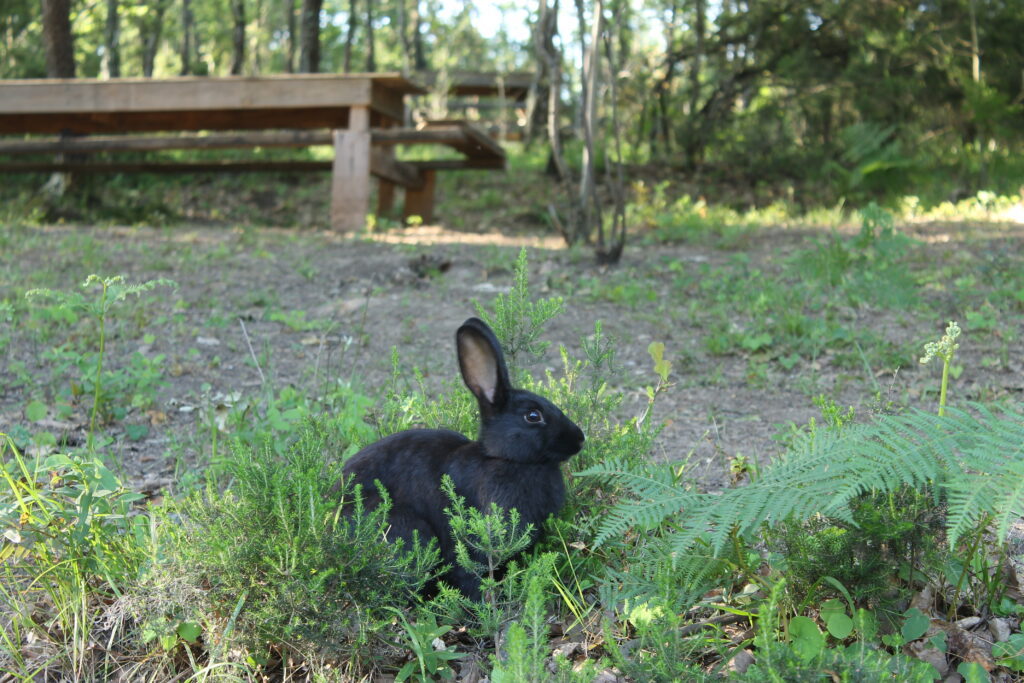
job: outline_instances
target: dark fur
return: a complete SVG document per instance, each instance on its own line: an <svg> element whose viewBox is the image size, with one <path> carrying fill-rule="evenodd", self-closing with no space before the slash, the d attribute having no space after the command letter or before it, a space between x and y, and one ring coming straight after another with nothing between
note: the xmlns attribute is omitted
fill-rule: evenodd
<svg viewBox="0 0 1024 683"><path fill-rule="evenodd" d="M410 430L394 434L364 448L345 463L344 472L353 483L362 485L365 503L372 507L380 502L374 481L379 481L387 490L393 504L390 513L391 534L410 543L415 529L422 543L436 537L444 562L454 567L442 578L471 598L479 598L479 581L457 566L448 521L443 511L450 504L440 488L442 474L451 476L457 493L470 505L486 513L493 502L503 509L517 508L524 524L531 523L538 532L548 516L560 511L566 491L559 464L578 452L585 440L582 431L553 404L538 395L511 387L500 346L488 325L472 317L456 331L457 350L464 381L477 398L481 414L479 440L473 441L458 433L445 430ZM543 424L529 423L526 418L531 411L541 411Z"/></svg>

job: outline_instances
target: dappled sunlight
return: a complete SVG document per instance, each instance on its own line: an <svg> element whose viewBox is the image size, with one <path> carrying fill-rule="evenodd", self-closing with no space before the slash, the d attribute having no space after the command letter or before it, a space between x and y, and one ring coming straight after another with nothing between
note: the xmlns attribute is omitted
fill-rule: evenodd
<svg viewBox="0 0 1024 683"><path fill-rule="evenodd" d="M375 242L394 244L430 245L441 244L464 244L530 247L550 250L566 248L565 240L556 235L511 235L496 231L482 232L467 232L451 230L442 225L423 225L389 229L381 232L344 234L344 237L369 240Z"/></svg>

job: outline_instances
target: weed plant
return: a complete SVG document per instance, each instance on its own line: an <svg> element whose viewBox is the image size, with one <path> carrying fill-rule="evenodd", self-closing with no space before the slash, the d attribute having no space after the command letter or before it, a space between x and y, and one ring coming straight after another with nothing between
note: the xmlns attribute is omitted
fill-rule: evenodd
<svg viewBox="0 0 1024 683"><path fill-rule="evenodd" d="M68 292L46 289L36 289L25 292L28 299L54 299L60 308L84 313L96 321L98 327L97 338L97 349L90 362L80 358L69 361L80 366L84 363L90 364L92 404L90 414L88 436L88 449L94 451L97 417L104 401L103 380L103 366L107 340L106 327L109 313L114 305L132 296L137 296L158 286L177 286L173 281L163 279L153 280L137 284L125 283L123 276L103 277L92 274L82 284L83 289L99 289L92 299L76 291ZM146 377L145 384L152 382L152 378Z"/></svg>
<svg viewBox="0 0 1024 683"><path fill-rule="evenodd" d="M56 454L37 458L25 458L8 435L0 433L3 487L0 491L0 527L3 531L3 545L0 549L0 609L5 615L0 652L23 678L46 677L46 671L62 671L75 680L102 680L113 676L121 664L107 654L130 640L130 625L107 610L111 603L132 590L152 548L149 526L145 517L133 515L133 504L143 496L125 489L117 477L94 456Z"/></svg>

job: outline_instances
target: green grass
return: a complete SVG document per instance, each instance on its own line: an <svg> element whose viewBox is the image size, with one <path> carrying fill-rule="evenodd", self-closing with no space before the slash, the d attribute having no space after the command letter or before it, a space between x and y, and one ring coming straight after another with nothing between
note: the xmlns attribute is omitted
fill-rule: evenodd
<svg viewBox="0 0 1024 683"><path fill-rule="evenodd" d="M869 206L856 215L825 207L813 215L782 204L750 212L675 197L668 185L637 196L637 235L646 245L621 269L589 270L579 252L561 254L530 283L507 251L495 246L457 253L512 289L503 298L481 302L516 362L518 381L563 407L586 429L587 447L568 464L568 502L541 544L489 584L488 601L476 606L447 590L427 599L412 594L431 570L380 542L380 516L345 526L332 487L343 459L379 435L414 426L444 426L472 434L477 417L470 394L431 357L417 370L399 347L389 382L363 384L365 349L375 344L365 311L337 323L268 280L243 288L204 290L202 277L230 277L240 259L272 263L317 288L338 274L291 254L288 247L314 243L243 228L221 241L160 242L157 250L104 237L101 231L38 230L31 213L0 225L0 248L13 257L0 264L0 364L5 415L0 520L4 626L0 647L6 672L23 681L45 670L81 680L128 678L310 676L340 681L384 671L418 681L453 673L472 660L493 680L587 680L613 666L633 680L722 680L739 650L752 650L757 662L733 680L927 680L931 666L907 655L906 642L945 648L954 671L966 653L926 632L906 601L927 591L944 596L943 608L920 613L950 629L961 616L1013 617L1024 611L998 577L1017 551L1004 532L1021 503L999 485L1019 474L1011 447L992 448L1000 434L1018 435L1020 420L998 418L972 430L964 394L1019 416L1019 400L1002 385L972 387L972 374L1015 371L1024 304L1024 268L1019 253L979 236L941 253L900 230L905 217L966 216L995 231L1011 199L978 195L959 208L909 202L893 211ZM814 400L822 419L779 429L776 460L730 454L736 477L715 495L699 490L687 462L651 463L651 453L684 453L696 444L659 442L661 402L714 413L716 406L687 405L688 389L697 386L777 400L782 388ZM782 519L764 519L749 501L816 448L852 443L881 462L911 468L907 443L871 429L887 420L916 419L934 429L920 434L973 456L964 470L871 478L840 507L826 507L835 491ZM161 288L113 300L25 299L30 288L72 293L89 274L131 269L133 281L165 272L183 281L179 292ZM162 439L174 481L149 507L129 486L119 458L139 440ZM941 369L924 368L896 395L886 394L887 371L914 372L925 342L937 339L950 319L961 323L964 348ZM487 173L445 186L466 225L501 210L502 196ZM580 342L550 331L573 308L597 319L634 321L654 337L614 341L588 319ZM785 248L746 251L764 228L824 227ZM158 414L181 405L199 417L190 433L162 425ZM189 191L187 184L132 188L127 180L106 198ZM297 338L332 334L339 358L321 359ZM1020 669L1017 632L994 653L998 666ZM404 347L421 342L422 322L412 314L398 325ZM283 383L273 371L289 352L307 367ZM89 440L64 442L63 421L88 425ZM489 221L545 209L541 194ZM208 215L231 184L223 178L208 184ZM534 174L543 158L514 157L511 173ZM795 473L768 496L774 504L796 494ZM243 381L226 386L217 371L227 364L241 365ZM462 513L476 537L498 521ZM639 344L642 352L624 374L616 356ZM257 327L288 340L274 349L260 343ZM178 372L190 380L171 398L164 392ZM952 409L949 421L933 421L943 394ZM244 311L253 347L251 356L237 321ZM142 223L162 200L138 203ZM540 347L552 341L571 344L558 354ZM216 348L199 344L198 336L220 338ZM434 282L439 297L460 291ZM386 366L391 356L379 348L374 361ZM553 643L552 624L568 636Z"/></svg>

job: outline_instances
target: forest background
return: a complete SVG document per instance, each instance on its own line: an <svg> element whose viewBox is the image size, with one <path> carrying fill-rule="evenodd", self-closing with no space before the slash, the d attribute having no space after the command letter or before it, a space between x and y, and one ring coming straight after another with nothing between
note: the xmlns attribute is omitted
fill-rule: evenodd
<svg viewBox="0 0 1024 683"><path fill-rule="evenodd" d="M431 72L442 76L459 71L534 72L536 85L525 110L514 113L528 140L544 139L549 108L559 107L558 129L582 141L588 112L594 111L595 138L614 132L620 145L601 144L593 154L601 164L605 151L630 165L654 163L691 176L698 172L712 194L717 181L727 181L722 195L733 204L764 205L778 200L832 205L913 194L913 205L960 200L982 190L1005 194L1018 191L1024 172L1018 153L1024 131L1024 8L1011 0L863 1L606 0L559 5L559 1L478 3L416 0L5 0L0 17L0 78L210 75L369 71ZM559 97L549 98L552 83Z"/></svg>

